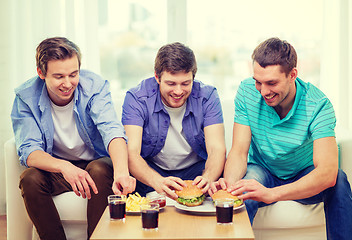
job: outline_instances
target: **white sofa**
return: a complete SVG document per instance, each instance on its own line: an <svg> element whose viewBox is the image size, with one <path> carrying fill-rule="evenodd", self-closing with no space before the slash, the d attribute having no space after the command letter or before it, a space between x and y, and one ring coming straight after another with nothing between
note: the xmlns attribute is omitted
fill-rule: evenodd
<svg viewBox="0 0 352 240"><path fill-rule="evenodd" d="M14 139L10 139L5 144L5 162L7 209L7 240L22 240L39 239L36 231L33 227L33 225L28 216L25 208L19 187L19 179L20 175L25 168L20 166L15 146ZM86 212L87 200L77 196L72 192L68 192L54 197L52 197L58 210L68 240L87 240L87 221Z"/></svg>
<svg viewBox="0 0 352 240"><path fill-rule="evenodd" d="M322 203L315 205L302 205L292 201L284 201L262 208L260 208L254 220L253 228L256 240L284 240L297 239L322 240L326 239L324 212ZM27 215L19 189L19 177L24 168L20 166L13 139L9 139L5 144L5 162L6 182L7 204L7 240L22 240L39 239L32 224ZM86 217L86 209L87 201L77 196L72 192L59 195L53 198L59 212L68 239L82 240L87 238L86 230L87 226ZM352 180L352 161L350 161L352 156L352 133L345 131L337 131L337 137L340 148L340 159L341 167L348 175ZM227 149L231 146L232 137L233 115L233 106L232 101L223 102L226 136L225 134Z"/></svg>

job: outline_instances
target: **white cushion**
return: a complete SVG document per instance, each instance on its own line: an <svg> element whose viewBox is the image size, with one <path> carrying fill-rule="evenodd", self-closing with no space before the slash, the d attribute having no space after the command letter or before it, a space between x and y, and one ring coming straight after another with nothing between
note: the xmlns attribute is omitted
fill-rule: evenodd
<svg viewBox="0 0 352 240"><path fill-rule="evenodd" d="M326 232L325 221L324 204L322 203L310 205L304 205L294 201L281 201L274 204L260 208L257 213L253 223L253 229L256 240L294 240L298 239L303 240L326 240Z"/></svg>
<svg viewBox="0 0 352 240"><path fill-rule="evenodd" d="M53 197L54 202L56 207L58 210L60 217L61 221L82 221L86 222L87 220L87 199L83 199L82 197L78 197L73 191L69 192L66 192L62 194Z"/></svg>
<svg viewBox="0 0 352 240"><path fill-rule="evenodd" d="M253 223L253 226L258 229L271 228L303 228L326 225L325 224L324 204L322 203L310 205L304 205L294 201L281 201L272 205L264 207L259 209Z"/></svg>

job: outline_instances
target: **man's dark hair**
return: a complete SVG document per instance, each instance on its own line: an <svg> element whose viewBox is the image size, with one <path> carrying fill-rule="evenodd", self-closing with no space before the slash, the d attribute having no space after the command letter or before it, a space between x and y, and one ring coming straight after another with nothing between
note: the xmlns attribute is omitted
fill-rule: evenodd
<svg viewBox="0 0 352 240"><path fill-rule="evenodd" d="M187 73L192 72L194 80L197 70L197 65L195 56L192 50L188 47L178 42L173 43L165 45L160 48L157 54L155 61L154 69L156 76L160 79L163 72L165 71L173 74L181 72Z"/></svg>
<svg viewBox="0 0 352 240"><path fill-rule="evenodd" d="M75 44L66 38L62 37L55 37L53 38L48 38L44 40L40 43L36 49L36 63L37 67L41 70L44 76L46 76L47 70L47 65L49 61L54 60L64 60L72 57L76 55L78 60L79 68L81 64L81 53L79 47Z"/></svg>
<svg viewBox="0 0 352 240"><path fill-rule="evenodd" d="M290 73L292 69L296 67L297 63L297 55L295 49L287 41L281 40L278 38L270 38L259 44L254 51L252 55L253 62L257 62L260 66L264 68L270 65L281 65L281 71L285 73L286 76Z"/></svg>

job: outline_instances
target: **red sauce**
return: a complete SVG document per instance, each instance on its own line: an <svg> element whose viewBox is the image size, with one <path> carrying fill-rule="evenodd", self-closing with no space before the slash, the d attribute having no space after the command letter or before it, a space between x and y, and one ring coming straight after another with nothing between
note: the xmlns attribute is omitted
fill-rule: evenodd
<svg viewBox="0 0 352 240"><path fill-rule="evenodd" d="M154 199L150 202L154 203L158 203L160 208L162 208L166 206L166 199Z"/></svg>

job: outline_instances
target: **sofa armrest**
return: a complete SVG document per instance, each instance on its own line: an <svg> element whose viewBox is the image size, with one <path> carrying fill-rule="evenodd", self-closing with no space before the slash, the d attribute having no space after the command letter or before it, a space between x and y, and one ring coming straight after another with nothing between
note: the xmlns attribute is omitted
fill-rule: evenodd
<svg viewBox="0 0 352 240"><path fill-rule="evenodd" d="M6 142L4 146L5 156L5 172L6 182L7 222L7 240L14 240L21 239L26 240L32 239L32 224L27 214L21 194L19 187L19 178L25 167L21 166L19 162L19 158L16 151L14 137Z"/></svg>

